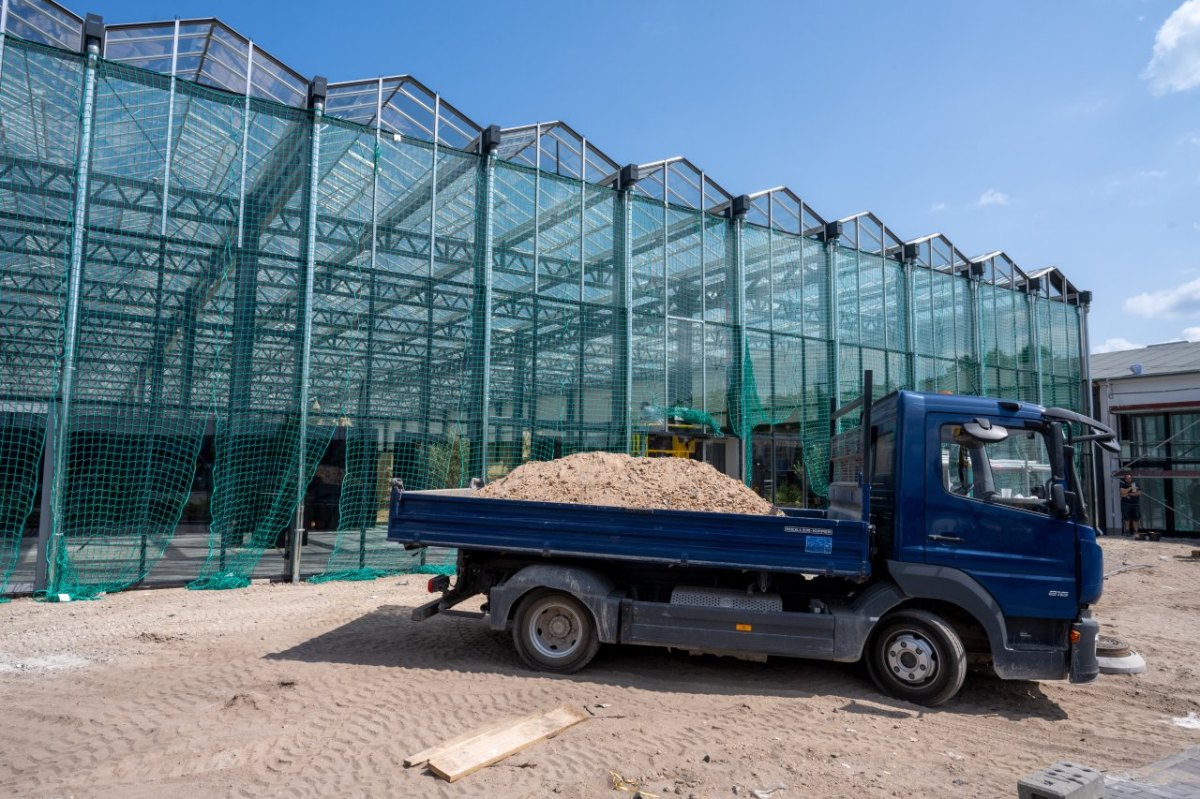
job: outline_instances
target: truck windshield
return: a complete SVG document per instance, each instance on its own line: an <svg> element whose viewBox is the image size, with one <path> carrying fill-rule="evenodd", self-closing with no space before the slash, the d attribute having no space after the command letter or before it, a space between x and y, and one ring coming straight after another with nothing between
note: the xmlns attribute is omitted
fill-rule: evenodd
<svg viewBox="0 0 1200 799"><path fill-rule="evenodd" d="M1010 506L1037 513L1047 514L1051 511L1047 500L1052 473L1046 436L1041 431L1010 428L1008 438L1002 441L984 443L965 435L959 425L944 425L941 429L941 457L943 484L948 492L969 499Z"/></svg>

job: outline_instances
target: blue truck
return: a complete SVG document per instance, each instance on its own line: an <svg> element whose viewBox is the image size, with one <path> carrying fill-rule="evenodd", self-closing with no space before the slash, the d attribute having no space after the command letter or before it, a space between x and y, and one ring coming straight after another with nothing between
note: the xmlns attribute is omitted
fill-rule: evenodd
<svg viewBox="0 0 1200 799"><path fill-rule="evenodd" d="M1099 626L1088 610L1102 595L1102 554L1088 514L1077 466L1084 446L1116 447L1113 430L1072 411L997 399L900 391L871 402L869 373L863 397L834 412L835 424L859 423L832 439L832 476L827 509L786 509L778 517L636 509L481 498L466 490L411 492L393 484L387 538L410 548L432 546L458 549L457 574L431 579L429 589L440 597L412 611L416 621L447 612L471 596L486 596L480 613L495 630L510 630L518 654L533 669L570 674L589 664L602 643L659 646L759 660L779 656L866 663L870 676L883 693L932 707L957 694L970 664L988 664L1001 679L1091 681L1097 677L1096 641Z"/></svg>

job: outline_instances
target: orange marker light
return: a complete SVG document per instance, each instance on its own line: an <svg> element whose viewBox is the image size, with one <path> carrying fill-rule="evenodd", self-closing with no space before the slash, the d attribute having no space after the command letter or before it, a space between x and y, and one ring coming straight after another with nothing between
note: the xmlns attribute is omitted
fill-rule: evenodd
<svg viewBox="0 0 1200 799"><path fill-rule="evenodd" d="M1074 645L1079 643L1081 639L1081 633L1077 630L1072 630L1069 635L1070 644Z"/></svg>
<svg viewBox="0 0 1200 799"><path fill-rule="evenodd" d="M739 623L735 625L737 631L746 632L752 631L752 625Z"/></svg>

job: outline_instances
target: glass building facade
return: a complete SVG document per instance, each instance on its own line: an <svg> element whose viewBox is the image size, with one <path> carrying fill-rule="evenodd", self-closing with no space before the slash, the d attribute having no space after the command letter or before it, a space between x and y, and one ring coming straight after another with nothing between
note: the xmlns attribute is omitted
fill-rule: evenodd
<svg viewBox="0 0 1200 799"><path fill-rule="evenodd" d="M304 78L216 19L110 26L41 0L2 0L0 59L0 581L54 593L92 594L154 580L168 562L197 588L243 584L298 527L312 532L290 549L292 571L354 576L402 569L411 557L382 540L391 480L419 489L464 485L472 477L496 478L522 463L590 449L703 458L781 504L818 505L826 491L830 405L856 396L867 368L880 394L899 388L995 395L1079 409L1086 403L1086 297L1057 268L1024 271L1002 252L968 258L942 234L903 241L871 213L827 220L786 187L735 196L684 157L622 167L564 122L484 129L412 76L334 83ZM172 557L195 540L194 557Z"/></svg>

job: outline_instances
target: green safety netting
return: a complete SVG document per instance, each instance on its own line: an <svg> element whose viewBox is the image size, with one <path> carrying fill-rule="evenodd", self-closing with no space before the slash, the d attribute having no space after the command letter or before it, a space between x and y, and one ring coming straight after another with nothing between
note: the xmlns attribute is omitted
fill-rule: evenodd
<svg viewBox="0 0 1200 799"><path fill-rule="evenodd" d="M1072 407L1081 403L1080 308L1067 302L965 278L960 264L903 266L888 244L862 249L817 241L808 222L787 229L766 216L742 220L721 213L700 175L698 201L664 173L625 193L563 173L473 153L259 99L251 99L124 65L40 47L7 37L0 66L0 534L0 585L26 566L40 496L50 501L47 596L89 597L157 578L222 589L284 572L289 543L298 526L302 569L317 580L361 579L407 571L452 572L453 551L409 552L385 540L392 481L412 490L464 487L474 477L494 480L525 462L591 450L644 452L648 436L682 436L702 456L781 504L812 504L827 494L831 407L856 396L864 368L874 370L877 395L896 388L997 393Z"/></svg>
<svg viewBox="0 0 1200 799"><path fill-rule="evenodd" d="M64 375L56 455L54 538L50 545L51 578L46 591L52 597L84 598L120 589L140 581L162 555L173 536L191 486L205 420L203 409L196 413L181 396L184 379L178 349L170 346L185 313L186 295L192 280L174 240L180 234L164 210L164 192L127 193L125 181L157 182L182 193L193 154L182 152L168 79L104 62L84 75L83 113L92 105L91 135L80 145L86 148L86 230L78 233L83 249L71 252L71 270L80 280L67 289L79 304L74 327L64 334ZM153 241L153 249L131 259L125 255L144 246Z"/></svg>
<svg viewBox="0 0 1200 799"><path fill-rule="evenodd" d="M721 423L708 412L692 407L675 405L662 408L656 406L648 405L641 410L641 421L648 425L659 425L672 424L685 425L719 433L721 429Z"/></svg>
<svg viewBox="0 0 1200 799"><path fill-rule="evenodd" d="M40 486L48 419L59 391L64 304L74 160L80 104L77 84L83 74L76 58L40 48L6 48L0 43L3 67L0 83L0 116L6 135L0 138L0 212L7 221L0 229L0 538L0 594L4 594L21 558L23 536L41 497ZM62 148L46 148L44 138L54 136ZM29 99L35 94L40 100L35 106Z"/></svg>

